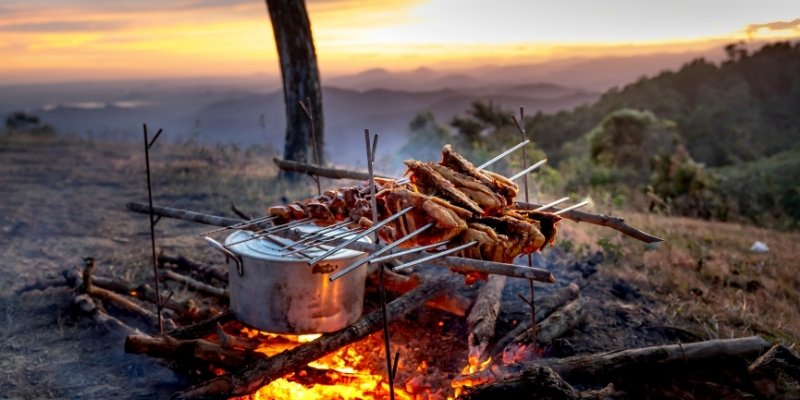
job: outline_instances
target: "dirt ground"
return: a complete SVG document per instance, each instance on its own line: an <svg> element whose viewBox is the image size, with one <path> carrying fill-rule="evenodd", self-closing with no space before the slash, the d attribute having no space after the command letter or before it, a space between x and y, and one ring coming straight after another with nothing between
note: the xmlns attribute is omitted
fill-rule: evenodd
<svg viewBox="0 0 800 400"><path fill-rule="evenodd" d="M16 294L20 287L42 278L58 276L64 268L81 265L83 257L92 256L99 260L99 274L140 281L151 277L147 218L125 211L125 202L147 200L141 143L106 143L63 137L0 137L0 278L0 398L167 398L188 382L148 358L123 354L122 339L82 319L72 319L69 309L70 291L64 287ZM552 269L560 279L556 287L577 280L585 286L582 295L592 300L588 321L546 350L553 355L566 355L646 345L757 334L793 347L800 341L800 275L796 273L800 233L773 231L735 224L718 223L623 212L632 224L668 239L658 247L646 246L604 228L563 223L558 246L537 257L538 265ZM229 148L206 148L188 144L158 144L153 156L155 203L228 215L231 201L247 212L261 214L265 205L300 196L310 189L287 187L277 180L268 154ZM207 228L190 223L163 220L155 229L160 249L218 263L222 261L195 236ZM525 318L525 307L515 294L527 292L527 282L513 281L507 286L500 330L509 330L515 321ZM444 321L439 325L456 344L464 328L459 320L423 312L414 320ZM754 254L748 249L755 239L769 244L770 253ZM412 340L413 329L403 330L396 340ZM556 286L537 289L543 297Z"/></svg>

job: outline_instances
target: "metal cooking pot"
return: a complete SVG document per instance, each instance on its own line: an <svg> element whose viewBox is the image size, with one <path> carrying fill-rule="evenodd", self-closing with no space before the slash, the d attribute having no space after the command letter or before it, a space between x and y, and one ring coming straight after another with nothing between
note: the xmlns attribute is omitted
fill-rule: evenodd
<svg viewBox="0 0 800 400"><path fill-rule="evenodd" d="M296 255L282 256L281 245L262 239L251 240L225 248L211 238L206 238L213 247L227 256L229 269L230 307L239 320L257 329L276 333L297 334L320 333L337 331L355 322L362 314L367 265L363 265L332 283L328 277L334 272L349 265L359 258L367 257L365 253L344 249L312 266L308 265L308 259ZM249 231L235 231L225 239L226 246L253 237L253 233ZM321 255L323 250L315 248L303 252L311 257ZM310 232L319 228L311 224L298 227L301 231ZM277 240L290 244L288 240L272 236Z"/></svg>

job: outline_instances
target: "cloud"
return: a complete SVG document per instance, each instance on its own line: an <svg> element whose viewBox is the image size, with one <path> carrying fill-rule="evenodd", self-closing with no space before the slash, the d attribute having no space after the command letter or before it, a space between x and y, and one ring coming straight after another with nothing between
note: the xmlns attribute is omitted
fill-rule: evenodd
<svg viewBox="0 0 800 400"><path fill-rule="evenodd" d="M745 30L748 34L754 33L762 29L766 29L774 31L787 30L795 30L800 31L800 18L797 18L791 21L775 21L766 23L758 24L751 24L746 27Z"/></svg>
<svg viewBox="0 0 800 400"><path fill-rule="evenodd" d="M108 31L119 29L129 25L121 21L48 21L45 22L11 23L13 24L0 25L0 31L11 32L24 32L41 33L64 32L85 32Z"/></svg>

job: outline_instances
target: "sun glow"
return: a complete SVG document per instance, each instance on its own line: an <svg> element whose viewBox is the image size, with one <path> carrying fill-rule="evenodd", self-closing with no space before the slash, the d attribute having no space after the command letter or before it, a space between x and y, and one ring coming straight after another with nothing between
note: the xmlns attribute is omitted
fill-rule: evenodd
<svg viewBox="0 0 800 400"><path fill-rule="evenodd" d="M307 0L320 65L324 75L351 73L370 68L411 69L422 66L492 64L503 62L532 62L577 56L630 55L658 51L678 51L717 47L734 40L798 38L800 33L800 2L763 1L756 6L712 0L704 2L654 2L644 7L636 0L618 0L600 3L570 0L556 2L451 0L395 0L367 1L345 0ZM20 0L9 0L0 5L0 80L17 81L248 75L259 72L277 74L277 55L264 1L228 0L209 1L181 0L166 3L149 0L136 2L64 1L32 2Z"/></svg>

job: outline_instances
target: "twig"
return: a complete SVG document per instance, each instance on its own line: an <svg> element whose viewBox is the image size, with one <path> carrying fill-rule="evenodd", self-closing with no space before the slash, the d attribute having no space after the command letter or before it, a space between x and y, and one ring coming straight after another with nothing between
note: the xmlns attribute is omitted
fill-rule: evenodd
<svg viewBox="0 0 800 400"><path fill-rule="evenodd" d="M610 216L601 214L594 214L576 210L564 212L561 216L576 222L583 222L608 227L615 230L646 243L662 242L664 239L657 237L630 226L625 223L623 218ZM522 209L536 209L543 205L533 203L517 202L517 206ZM561 209L553 207L553 213Z"/></svg>

